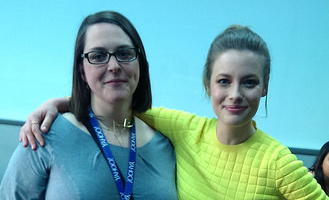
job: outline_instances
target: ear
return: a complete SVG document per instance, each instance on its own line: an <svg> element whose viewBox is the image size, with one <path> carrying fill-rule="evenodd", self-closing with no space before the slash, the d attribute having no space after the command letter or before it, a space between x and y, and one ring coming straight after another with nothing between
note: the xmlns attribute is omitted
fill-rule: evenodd
<svg viewBox="0 0 329 200"><path fill-rule="evenodd" d="M209 97L211 96L211 91L209 87L210 86L206 86L206 92Z"/></svg>
<svg viewBox="0 0 329 200"><path fill-rule="evenodd" d="M266 96L268 91L268 89L269 77L265 80L264 85L264 87L262 93L262 97Z"/></svg>

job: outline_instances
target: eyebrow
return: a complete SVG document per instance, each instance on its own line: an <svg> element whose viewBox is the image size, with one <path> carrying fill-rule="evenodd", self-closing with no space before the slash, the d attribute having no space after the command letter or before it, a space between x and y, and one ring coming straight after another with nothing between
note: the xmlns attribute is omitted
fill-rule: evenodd
<svg viewBox="0 0 329 200"><path fill-rule="evenodd" d="M130 48L134 48L134 46L126 44L122 45L120 45L116 47L115 51L117 51L123 49ZM108 51L108 48L102 47L94 47L89 50L91 51Z"/></svg>
<svg viewBox="0 0 329 200"><path fill-rule="evenodd" d="M255 78L260 78L255 74L248 74L244 76L243 75L242 79ZM216 75L216 77L224 77L228 78L233 77L231 75L223 73Z"/></svg>
<svg viewBox="0 0 329 200"><path fill-rule="evenodd" d="M261 78L255 74L249 74L245 76L244 75L243 79L250 78Z"/></svg>

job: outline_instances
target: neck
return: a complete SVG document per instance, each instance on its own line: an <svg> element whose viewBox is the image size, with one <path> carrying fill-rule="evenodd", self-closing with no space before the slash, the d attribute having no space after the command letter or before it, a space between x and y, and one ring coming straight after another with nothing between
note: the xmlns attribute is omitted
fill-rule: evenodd
<svg viewBox="0 0 329 200"><path fill-rule="evenodd" d="M253 126L252 122L245 124L237 126L226 125L218 121L216 130L217 138L220 142L226 145L236 145L244 142L250 138L256 132L256 128Z"/></svg>
<svg viewBox="0 0 329 200"><path fill-rule="evenodd" d="M123 132L123 131L127 129L128 131L133 125L133 120L131 119L125 118L122 123L119 123L111 119L106 118L101 116L96 116L101 126L104 130L113 132L117 134L119 134Z"/></svg>
<svg viewBox="0 0 329 200"><path fill-rule="evenodd" d="M101 121L102 123L108 127L113 127L114 125L119 126L127 126L131 121L132 123L133 117L131 108L131 104L127 105L123 104L119 105L113 105L105 104L107 105L99 104L98 102L98 104L93 101L92 100L91 106L95 115L96 115L97 119Z"/></svg>

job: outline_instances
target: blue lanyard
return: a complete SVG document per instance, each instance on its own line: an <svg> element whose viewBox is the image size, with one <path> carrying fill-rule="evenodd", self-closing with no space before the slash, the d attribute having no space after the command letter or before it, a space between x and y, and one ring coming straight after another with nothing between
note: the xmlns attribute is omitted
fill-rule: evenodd
<svg viewBox="0 0 329 200"><path fill-rule="evenodd" d="M89 114L90 122L92 125L95 131L97 137L102 148L102 150L105 156L106 157L110 168L121 200L129 200L131 197L133 186L134 179L134 175L136 160L136 135L135 126L134 122L133 125L131 129L130 148L128 167L125 185L125 188L123 185L122 178L119 172L119 169L109 147L109 145L99 124L90 106L89 105L88 111L89 109Z"/></svg>

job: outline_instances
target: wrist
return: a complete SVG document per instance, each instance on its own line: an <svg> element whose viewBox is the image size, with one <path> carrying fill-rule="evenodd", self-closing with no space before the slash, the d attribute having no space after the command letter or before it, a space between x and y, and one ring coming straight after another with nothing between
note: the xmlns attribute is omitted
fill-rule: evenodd
<svg viewBox="0 0 329 200"><path fill-rule="evenodd" d="M64 96L66 97L58 98L53 99L53 102L55 106L58 110L58 112L63 113L68 111L69 103L71 97L69 96Z"/></svg>

